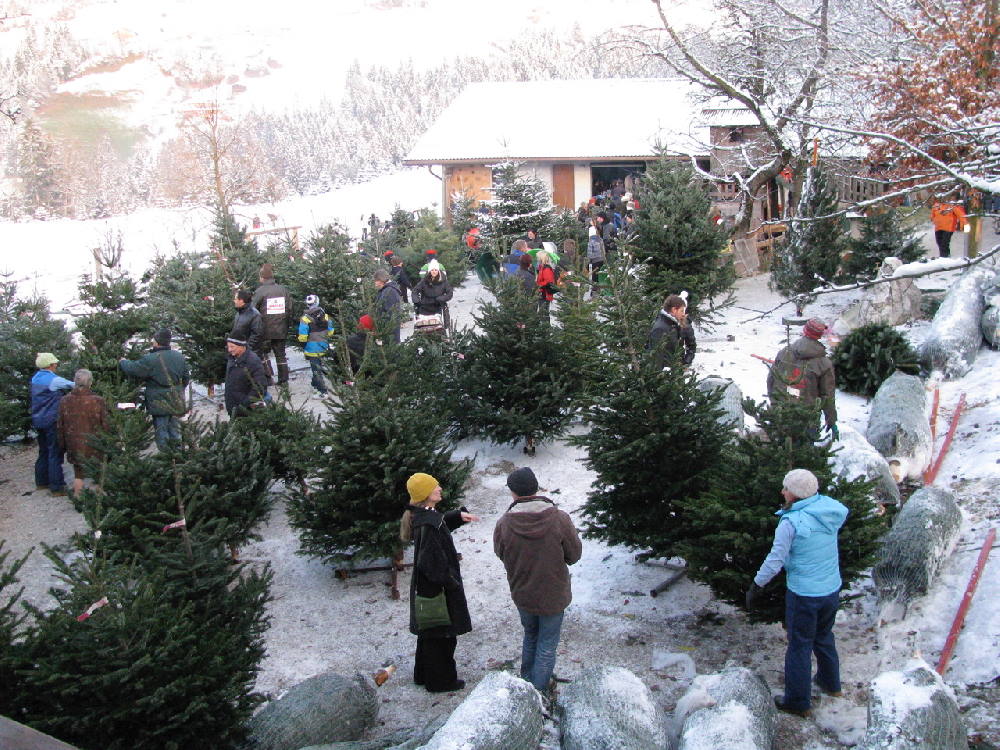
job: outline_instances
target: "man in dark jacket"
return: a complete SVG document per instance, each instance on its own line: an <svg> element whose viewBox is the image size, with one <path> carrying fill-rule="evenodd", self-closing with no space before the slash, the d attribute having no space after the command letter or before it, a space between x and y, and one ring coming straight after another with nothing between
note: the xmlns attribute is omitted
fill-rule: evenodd
<svg viewBox="0 0 1000 750"><path fill-rule="evenodd" d="M572 599L570 576L567 566L579 561L582 553L582 543L570 517L547 498L538 495L538 483L530 468L522 467L513 472L506 478L513 500L506 513L498 520L494 532L494 551L504 564L512 598L517 608L524 628L520 676L540 691L548 690L554 668L564 611Z"/></svg>
<svg viewBox="0 0 1000 750"><path fill-rule="evenodd" d="M232 419L246 415L248 409L264 405L267 395L268 377L260 358L249 349L246 341L228 338L226 346L228 354L225 379L225 408Z"/></svg>
<svg viewBox="0 0 1000 750"><path fill-rule="evenodd" d="M263 335L263 323L261 313L252 305L252 294L247 290L239 290L234 297L234 304L236 312L229 337L247 341L250 348L261 356Z"/></svg>
<svg viewBox="0 0 1000 750"><path fill-rule="evenodd" d="M66 494L63 470L63 449L58 441L57 424L60 401L67 392L73 388L73 382L56 375L55 370L59 361L52 353L44 352L37 354L35 364L38 369L30 381L31 397L31 424L37 435L39 453L35 463L35 484L38 489L48 488L53 496L62 496Z"/></svg>
<svg viewBox="0 0 1000 750"><path fill-rule="evenodd" d="M256 289L252 298L252 304L261 314L263 321L263 334L260 357L265 367L270 382L274 379L270 363L269 352L274 351L277 370L277 381L279 385L287 385L289 378L289 371L285 349L285 344L289 329L291 310L291 297L287 288L275 282L273 268L270 263L264 263L260 270L260 286Z"/></svg>
<svg viewBox="0 0 1000 750"><path fill-rule="evenodd" d="M827 356L826 349L819 339L828 330L825 321L814 318L808 321L802 330L802 336L790 345L780 349L767 376L767 391L770 399L792 398L806 404L815 405L818 411L822 411L826 427L835 441L839 439L835 398L836 380L833 364ZM812 439L819 438L818 430L813 430Z"/></svg>
<svg viewBox="0 0 1000 750"><path fill-rule="evenodd" d="M374 273L373 278L376 289L375 304L375 317L379 331L391 333L398 344L401 340L400 325L402 296L398 287L392 280L389 273L384 269L377 269Z"/></svg>
<svg viewBox="0 0 1000 750"><path fill-rule="evenodd" d="M375 328L374 321L370 315L365 314L359 317L358 324L358 330L346 338L346 344L349 354L349 359L352 373L356 374L360 369L365 353L369 336L374 332Z"/></svg>
<svg viewBox="0 0 1000 750"><path fill-rule="evenodd" d="M414 285L408 273L405 268L402 257L394 254L390 257L390 274L392 279L400 290L403 303L409 303L408 290L412 289Z"/></svg>
<svg viewBox="0 0 1000 750"><path fill-rule="evenodd" d="M179 417L187 412L184 390L190 381L190 371L187 363L181 352L170 349L171 333L170 329L161 329L153 335L153 349L137 361L120 360L120 368L126 376L144 382L146 408L153 420L157 447L161 450L166 448L168 441L180 441Z"/></svg>
<svg viewBox="0 0 1000 750"><path fill-rule="evenodd" d="M646 350L652 352L653 361L657 370L661 370L675 358L679 357L682 365L686 366L692 364L696 350L696 342L693 330L686 317L686 301L680 295L668 295L649 333Z"/></svg>

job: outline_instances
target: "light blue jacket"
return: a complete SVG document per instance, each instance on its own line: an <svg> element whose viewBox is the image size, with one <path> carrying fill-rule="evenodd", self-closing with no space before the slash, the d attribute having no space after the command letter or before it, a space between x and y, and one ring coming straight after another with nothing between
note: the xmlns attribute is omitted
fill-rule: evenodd
<svg viewBox="0 0 1000 750"><path fill-rule="evenodd" d="M786 584L788 589L797 595L813 597L826 596L839 590L842 584L839 569L838 532L850 511L843 504L825 495L818 494L797 501L787 510L778 510L777 515L781 516L772 548L754 580L762 587L784 567L786 571Z"/></svg>

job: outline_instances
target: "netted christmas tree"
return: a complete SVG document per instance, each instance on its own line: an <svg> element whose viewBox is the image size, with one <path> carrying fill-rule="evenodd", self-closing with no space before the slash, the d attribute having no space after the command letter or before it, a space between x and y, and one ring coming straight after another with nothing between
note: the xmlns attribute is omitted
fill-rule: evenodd
<svg viewBox="0 0 1000 750"><path fill-rule="evenodd" d="M880 324L868 324L852 330L838 345L831 357L836 374L838 387L850 393L855 393L871 398L885 380L897 370L913 375L918 374L920 369L918 355L904 336L891 326Z"/></svg>
<svg viewBox="0 0 1000 750"><path fill-rule="evenodd" d="M17 284L9 274L0 274L0 439L27 435L31 428L30 413L30 381L37 369L34 363L38 352L52 352L60 359L59 374L69 379L73 377L70 361L72 349L71 338L62 321L52 318L47 300L42 297L18 297Z"/></svg>
<svg viewBox="0 0 1000 750"><path fill-rule="evenodd" d="M499 444L512 444L524 439L526 452L533 454L535 445L558 436L565 430L569 422L572 391L572 377L557 348L555 333L546 320L538 314L536 296L525 294L519 280L500 276L490 284L496 300L484 302L474 317L478 331L471 338L461 363L461 398L459 417L462 433L483 436Z"/></svg>
<svg viewBox="0 0 1000 750"><path fill-rule="evenodd" d="M889 209L868 214L860 223L860 237L849 239L849 252L843 262L838 281L843 282L853 282L859 278L870 279L876 277L885 258L890 257L898 257L906 263L918 260L923 254L920 239L904 227L897 210Z"/></svg>
<svg viewBox="0 0 1000 750"><path fill-rule="evenodd" d="M224 551L219 523L167 529L154 541L148 539L141 554L130 554L110 546L99 506L87 516L90 532L76 536L69 557L48 546L44 551L62 584L51 592L56 604L45 611L30 606L33 621L16 650L15 694L0 712L86 750L162 750L236 748L246 738L245 722L262 699L252 688L265 651L263 637L268 623L265 610L272 574L233 564Z"/></svg>
<svg viewBox="0 0 1000 750"><path fill-rule="evenodd" d="M421 342L412 340L392 348L391 355L373 351L370 373L362 373L352 385L333 383L333 396L341 405L320 431L318 448L312 453L306 485L290 487L288 509L290 524L299 531L302 553L333 562L394 558L404 547L399 535L399 520L408 502L405 482L415 472L429 473L441 483L444 499L442 508L454 507L462 497L464 485L471 469L471 460L452 461L454 444L448 436L451 416L439 407L439 358L447 355L429 350Z"/></svg>
<svg viewBox="0 0 1000 750"><path fill-rule="evenodd" d="M712 208L707 184L696 177L691 169L661 154L650 166L640 184L639 199L641 208L635 212L636 239L634 245L635 258L645 265L644 283L647 294L662 303L668 295L688 291L688 317L695 321L711 320L713 312L731 303L731 289L735 278L731 262L723 253L728 241L726 232L712 220Z"/></svg>
<svg viewBox="0 0 1000 750"><path fill-rule="evenodd" d="M491 213L477 215L477 224L480 229L480 243L486 242L496 258L503 258L509 253L511 244L531 229L537 230L539 239L546 240L550 238L553 219L551 198L544 184L538 178L521 173L517 162L506 162L493 166L493 200L489 202Z"/></svg>
<svg viewBox="0 0 1000 750"><path fill-rule="evenodd" d="M608 276L610 295L601 298L602 351L609 365L582 412L591 429L570 439L587 450L586 465L598 475L584 507L586 535L636 549L651 557L672 556L688 533L682 505L684 498L700 494L708 486L708 478L730 436L729 428L720 424L719 392L699 390L695 375L676 359L659 371L644 346L656 308L624 258L611 266Z"/></svg>
<svg viewBox="0 0 1000 750"><path fill-rule="evenodd" d="M804 307L814 298L809 294L817 287L835 280L844 254L848 248L848 221L842 214L838 214L839 206L835 187L825 171L815 166L809 166L807 170L795 216L790 219L787 239L776 247L769 284L771 289L796 302L797 314L802 315Z"/></svg>
<svg viewBox="0 0 1000 750"><path fill-rule="evenodd" d="M708 584L718 598L740 608L745 606L745 595L771 547L777 520L774 513L784 503L780 492L785 474L793 468L807 469L818 477L820 491L848 507L850 514L839 533L840 569L845 589L872 565L880 536L886 529L884 520L876 515L871 482L863 478L849 479L834 476L830 464L831 450L828 443L817 443L801 438L815 419L812 408L784 400L769 407L746 400L743 407L757 422L762 432L747 434L726 448L710 472L711 480L702 492L689 495L680 501L688 532L677 551L687 560L690 578ZM784 615L784 572L760 592L749 615L756 621L778 622Z"/></svg>

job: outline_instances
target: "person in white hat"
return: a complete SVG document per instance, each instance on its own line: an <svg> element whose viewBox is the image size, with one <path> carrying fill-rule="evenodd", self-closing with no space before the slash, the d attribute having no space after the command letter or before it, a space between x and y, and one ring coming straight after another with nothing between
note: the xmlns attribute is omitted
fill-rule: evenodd
<svg viewBox="0 0 1000 750"><path fill-rule="evenodd" d="M827 694L839 695L841 690L839 659L832 630L839 606L839 594L842 583L839 570L838 533L848 514L848 508L836 500L818 493L818 480L812 472L804 469L794 469L785 475L781 492L784 501L771 550L756 575L746 595L746 608L750 610L757 594L783 567L786 572L786 603L785 624L788 640L784 667L785 695L775 697L775 704L780 710L802 716L807 716L811 705L811 654L815 653L817 662L816 685Z"/></svg>
<svg viewBox="0 0 1000 750"><path fill-rule="evenodd" d="M35 484L38 489L48 488L52 495L61 496L66 494L66 490L63 469L63 450L59 444L57 430L57 423L60 402L63 396L74 387L73 382L56 374L55 370L60 361L50 352L37 353L35 364L38 370L31 379L31 417L32 427L36 431L39 451L35 464Z"/></svg>

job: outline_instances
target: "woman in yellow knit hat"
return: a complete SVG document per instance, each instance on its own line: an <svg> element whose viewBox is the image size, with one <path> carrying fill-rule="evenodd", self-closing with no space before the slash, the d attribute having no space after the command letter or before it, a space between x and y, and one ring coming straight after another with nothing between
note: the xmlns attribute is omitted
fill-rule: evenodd
<svg viewBox="0 0 1000 750"><path fill-rule="evenodd" d="M465 682L457 677L454 655L458 636L470 632L472 628L461 576L458 555L450 532L467 522L481 520L463 508L442 513L435 508L442 498L441 487L435 478L425 473L415 473L407 480L409 503L402 520L401 538L414 541L414 562L410 593L410 631L418 636L414 664L414 683L425 686L429 692L445 692L463 689Z"/></svg>

